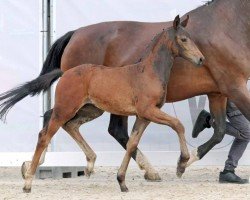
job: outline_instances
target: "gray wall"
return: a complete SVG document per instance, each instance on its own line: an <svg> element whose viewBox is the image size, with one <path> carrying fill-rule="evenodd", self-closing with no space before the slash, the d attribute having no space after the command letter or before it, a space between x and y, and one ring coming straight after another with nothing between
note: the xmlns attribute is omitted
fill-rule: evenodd
<svg viewBox="0 0 250 200"><path fill-rule="evenodd" d="M14 87L27 81L29 81L37 76L39 72L39 1L27 0L1 0L0 3L0 82L1 80L0 89L0 94ZM7 123L3 124L0 120L0 152L19 151L32 151L34 147L39 127L39 103L37 97L33 98L28 97L12 108L7 117Z"/></svg>

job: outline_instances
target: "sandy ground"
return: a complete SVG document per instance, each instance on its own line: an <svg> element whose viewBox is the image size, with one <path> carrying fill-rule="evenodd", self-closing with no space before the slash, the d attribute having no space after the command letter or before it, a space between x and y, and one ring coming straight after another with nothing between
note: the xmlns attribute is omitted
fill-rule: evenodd
<svg viewBox="0 0 250 200"><path fill-rule="evenodd" d="M0 168L0 200L27 200L31 199L58 200L91 200L95 199L106 200L159 200L167 199L204 200L215 200L220 199L245 200L250 199L250 184L246 185L222 184L218 184L218 174L221 167L192 167L187 170L182 179L178 179L175 175L175 167L158 167L159 172L163 180L160 182L146 182L143 177L143 172L135 167L129 168L127 179L127 185L130 191L127 193L121 193L116 179L117 167L96 167L95 172L90 178L82 177L67 179L54 180L50 179L44 180L39 180L35 179L33 183L32 193L28 194L24 194L22 191L23 181L20 174L20 168ZM250 176L250 167L240 167L237 171L239 175L246 177Z"/></svg>

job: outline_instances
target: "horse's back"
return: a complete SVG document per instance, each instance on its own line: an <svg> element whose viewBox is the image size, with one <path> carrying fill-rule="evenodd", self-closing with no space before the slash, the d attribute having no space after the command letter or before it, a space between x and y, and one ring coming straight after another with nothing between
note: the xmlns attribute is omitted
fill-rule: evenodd
<svg viewBox="0 0 250 200"><path fill-rule="evenodd" d="M96 24L78 29L73 35L64 51L62 58L61 65L61 69L65 71L71 68L85 63L102 64L106 66L117 67L137 62L140 58L153 37L166 26L166 23L148 23L142 22L120 21L114 22L107 22Z"/></svg>

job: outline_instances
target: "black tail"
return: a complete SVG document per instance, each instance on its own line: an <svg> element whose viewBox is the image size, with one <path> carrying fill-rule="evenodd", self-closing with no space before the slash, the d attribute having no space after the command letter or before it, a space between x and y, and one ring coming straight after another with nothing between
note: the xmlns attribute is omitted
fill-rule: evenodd
<svg viewBox="0 0 250 200"><path fill-rule="evenodd" d="M16 103L24 98L29 95L33 96L38 94L43 91L45 91L51 86L53 82L57 80L63 73L60 69L58 69L49 73L42 75L35 79L11 90L4 93L0 94L0 103L1 101L0 108L0 119L4 121L8 112Z"/></svg>
<svg viewBox="0 0 250 200"><path fill-rule="evenodd" d="M42 70L40 73L40 76L50 72L56 69L60 69L61 59L63 52L74 32L75 31L71 31L60 37L62 38L57 39L50 49L47 56L45 61L44 62Z"/></svg>

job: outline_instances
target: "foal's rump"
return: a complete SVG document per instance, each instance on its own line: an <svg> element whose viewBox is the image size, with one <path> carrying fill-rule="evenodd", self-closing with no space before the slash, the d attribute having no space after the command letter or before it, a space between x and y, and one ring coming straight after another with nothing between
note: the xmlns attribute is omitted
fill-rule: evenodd
<svg viewBox="0 0 250 200"><path fill-rule="evenodd" d="M87 81L91 71L89 70L91 69L89 65L85 65L85 67L81 67L81 66L73 68L65 72L59 81L56 87L55 98L55 105L53 115L55 117L60 121L62 120L62 123L64 123L68 120L72 118L82 106L86 103L87 99L87 88L88 86ZM85 74L85 76L82 75Z"/></svg>

